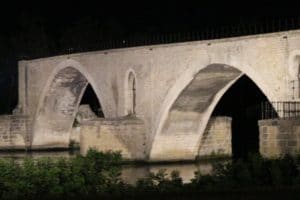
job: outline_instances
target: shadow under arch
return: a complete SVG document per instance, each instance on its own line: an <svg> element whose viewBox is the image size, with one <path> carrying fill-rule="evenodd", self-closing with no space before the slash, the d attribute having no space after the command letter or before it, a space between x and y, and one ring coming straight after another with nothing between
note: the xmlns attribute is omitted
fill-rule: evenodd
<svg viewBox="0 0 300 200"><path fill-rule="evenodd" d="M231 117L231 129L232 153L234 158L245 158L251 153L259 153L259 132L258 121L262 119L262 112L263 112L261 104L269 101L265 95L257 86L247 75L243 75L229 88L218 102L211 116L214 117L223 116L227 116ZM274 117L278 117L278 115L274 109L275 108L270 107L272 113L274 113Z"/></svg>
<svg viewBox="0 0 300 200"><path fill-rule="evenodd" d="M244 73L240 70L234 67L222 64L211 64L206 67L201 69L196 73L188 84L183 88L174 101L170 103L171 107L167 108L167 113L162 117L152 144L150 152L150 160L193 160L197 156L202 136L213 111L215 107L223 95Z"/></svg>
<svg viewBox="0 0 300 200"><path fill-rule="evenodd" d="M41 96L37 111L34 119L33 128L33 136L31 139L31 149L57 148L67 148L69 145L71 132L77 110L82 98L88 84L93 88L94 84L89 75L77 66L69 65L57 67L48 81ZM99 96L96 93L100 106Z"/></svg>

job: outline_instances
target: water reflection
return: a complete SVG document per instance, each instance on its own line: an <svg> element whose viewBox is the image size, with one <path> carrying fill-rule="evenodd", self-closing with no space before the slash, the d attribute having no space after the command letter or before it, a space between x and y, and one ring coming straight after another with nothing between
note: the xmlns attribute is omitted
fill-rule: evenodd
<svg viewBox="0 0 300 200"><path fill-rule="evenodd" d="M191 163L183 163L161 164L156 164L134 165L127 165L123 166L122 171L122 177L125 182L132 184L134 184L138 179L147 177L151 173L157 173L160 169L164 169L168 175L170 175L172 171L178 171L184 183L187 183L191 181L194 177L196 171L200 171L202 175L203 174L208 174L212 173L213 165L214 161L201 161L203 162ZM224 161L219 161L222 162L226 162Z"/></svg>
<svg viewBox="0 0 300 200"><path fill-rule="evenodd" d="M38 158L45 157L58 158L63 157L68 158L76 155L79 154L79 151L75 150L77 151L30 151L26 152L22 151L17 151L5 152L7 151L0 152L0 158L10 158L18 161L19 160L21 161L22 159L27 158Z"/></svg>
<svg viewBox="0 0 300 200"><path fill-rule="evenodd" d="M217 160L213 161L201 161L193 163L179 163L157 164L127 164L122 166L122 172L121 179L130 184L135 184L138 179L148 177L150 173L157 173L161 169L165 169L167 174L170 175L172 171L176 170L180 173L180 177L181 177L184 183L188 183L193 178L196 171L200 171L202 175L203 174L208 174L212 173L213 164L219 162L225 162L228 160ZM33 151L31 152L0 152L0 158L11 158L17 161L21 161L27 157L36 158L45 157L58 158L62 157L69 158L79 154L79 151L71 151L73 152L65 151Z"/></svg>

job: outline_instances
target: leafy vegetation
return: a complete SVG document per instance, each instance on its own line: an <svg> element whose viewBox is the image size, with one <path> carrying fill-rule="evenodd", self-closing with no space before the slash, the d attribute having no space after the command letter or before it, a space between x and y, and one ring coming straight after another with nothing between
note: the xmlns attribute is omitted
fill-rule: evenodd
<svg viewBox="0 0 300 200"><path fill-rule="evenodd" d="M120 182L120 167L121 157L119 153L110 152L104 153L98 152L94 150L90 150L85 157L79 156L69 159L62 158L55 160L50 158L32 159L25 159L22 163L11 160L0 160L0 187L1 199L50 199L62 197L70 198L90 194L104 193L114 188L114 186Z"/></svg>
<svg viewBox="0 0 300 200"><path fill-rule="evenodd" d="M134 186L123 182L120 177L122 159L120 153L112 152L101 153L90 149L86 156L77 156L73 158L66 159L62 158L56 159L46 158L34 159L28 158L21 162L10 160L0 160L0 198L3 199L117 199L154 199L166 199L170 198L179 199L190 199L192 196L197 197L209 197L209 199L218 199L218 197L225 199L239 198L243 194L247 193L250 200L251 194L253 199L257 199L260 194L272 194L272 197L281 197L280 194L293 195L300 193L300 172L299 174L297 159L287 156L276 159L265 159L257 155L250 156L247 160L238 160L221 164L215 164L213 173L209 175L204 175L199 172L195 172L195 176L190 183L183 183L178 171L174 171L168 175L164 169L156 173L151 173L148 177L138 180Z"/></svg>

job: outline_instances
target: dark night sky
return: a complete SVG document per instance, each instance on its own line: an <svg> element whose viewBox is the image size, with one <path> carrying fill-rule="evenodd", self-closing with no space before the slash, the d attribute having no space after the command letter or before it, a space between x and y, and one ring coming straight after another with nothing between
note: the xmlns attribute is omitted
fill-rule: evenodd
<svg viewBox="0 0 300 200"><path fill-rule="evenodd" d="M151 1L138 1L134 2L130 1L99 1L95 3L84 1L79 2L75 1L56 1L38 1L34 2L26 1L9 1L9 3L0 2L0 22L1 26L0 37L0 95L0 113L9 113L15 105L17 101L17 60L34 58L62 54L66 49L73 48L77 51L81 51L96 50L101 42L113 39L123 39L133 36L137 37L143 34L162 34L172 32L177 32L200 31L208 25L216 27L220 27L226 25L241 25L251 23L258 23L270 20L293 17L299 20L299 28L300 26L300 14L299 7L287 1L273 1L267 0L238 1L199 0L195 2L187 1Z"/></svg>
<svg viewBox="0 0 300 200"><path fill-rule="evenodd" d="M210 0L199 0L195 2L185 1L157 1L139 1L134 2L130 1L111 1L107 0L94 3L70 1L38 1L34 2L26 1L15 1L1 6L0 15L0 20L2 28L1 35L6 37L10 37L14 34L30 30L30 23L37 23L44 28L48 36L55 39L59 39L64 32L72 26L79 24L83 27L92 21L94 22L108 34L112 34L118 37L138 32L156 32L175 31L198 30L204 25L211 24L215 25L230 24L236 24L241 22L258 21L269 18L288 16L300 16L298 7L286 1L272 1L268 0L254 1L242 1L236 2L232 1Z"/></svg>
<svg viewBox="0 0 300 200"><path fill-rule="evenodd" d="M236 2L232 1L210 0L199 0L197 3L188 1L160 1L140 1L138 2L122 1L123 3L116 1L98 1L98 3L87 3L87 1L78 2L74 1L41 1L33 3L29 1L18 1L5 5L1 6L0 18L3 29L0 34L9 35L16 31L20 31L20 26L22 26L22 18L31 18L38 19L50 35L57 34L64 31L64 29L73 24L79 23L83 20L87 20L91 19L96 20L99 25L106 28L108 32L115 32L120 31L128 34L133 32L146 31L154 31L187 30L196 29L205 24L228 24L237 23L244 19L247 21L255 21L272 17L292 16L299 15L299 7L285 1L272 1L268 0L254 1L242 1Z"/></svg>

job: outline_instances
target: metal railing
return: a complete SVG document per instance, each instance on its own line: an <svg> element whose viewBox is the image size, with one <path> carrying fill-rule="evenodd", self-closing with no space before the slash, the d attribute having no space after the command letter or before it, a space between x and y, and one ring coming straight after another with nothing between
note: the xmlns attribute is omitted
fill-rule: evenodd
<svg viewBox="0 0 300 200"><path fill-rule="evenodd" d="M261 20L258 22L254 22L242 21L236 24L220 25L216 24L212 25L202 25L192 31L158 31L134 33L128 36L116 37L110 36L95 38L84 42L76 41L76 43L70 44L63 49L57 49L50 52L40 52L40 50L37 52L33 50L31 54L23 55L19 55L19 59L31 59L40 57L44 57L63 54L68 54L80 52L121 48L140 46L148 45L163 44L181 42L216 39L256 34L276 32L296 29L300 28L300 16L280 18L276 18Z"/></svg>
<svg viewBox="0 0 300 200"><path fill-rule="evenodd" d="M286 118L291 118L300 117L300 102L292 101L279 101L277 102L262 102L261 105L261 119L281 118L285 119Z"/></svg>

